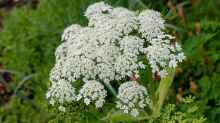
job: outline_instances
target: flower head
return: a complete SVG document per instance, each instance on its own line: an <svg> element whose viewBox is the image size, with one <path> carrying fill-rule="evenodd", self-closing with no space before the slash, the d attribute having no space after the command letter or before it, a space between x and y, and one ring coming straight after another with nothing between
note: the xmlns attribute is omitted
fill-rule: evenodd
<svg viewBox="0 0 220 123"><path fill-rule="evenodd" d="M160 34L164 32L161 30L165 29L164 22L165 24L165 20L162 18L160 13L156 11L152 10L145 10L143 11L139 14L138 19L140 26L139 31L142 35L145 38L149 41L153 40L151 39L158 36L156 35L162 35Z"/></svg>
<svg viewBox="0 0 220 123"><path fill-rule="evenodd" d="M129 113L135 117L138 116L139 112L139 109L143 109L145 107L149 104L150 104L150 99L148 95L148 93L145 87L138 84L138 83L131 81L130 82L126 82L124 83L119 87L118 94L117 108L121 109L125 113Z"/></svg>
<svg viewBox="0 0 220 123"><path fill-rule="evenodd" d="M51 87L49 89L46 95L46 98L50 100L51 105L54 105L55 101L57 101L61 104L65 103L66 102L71 102L75 100L76 98L75 92L75 88L73 87L72 86L70 83L65 80L62 79L57 82L53 82Z"/></svg>
<svg viewBox="0 0 220 123"><path fill-rule="evenodd" d="M83 98L84 99L84 103L87 105L88 105L93 102L95 102L96 109L97 108L98 108L102 107L105 101L105 99L104 99L107 95L107 91L105 90L103 85L100 83L96 81L92 80L93 81L88 81L84 84L79 93L77 97L77 100L79 100Z"/></svg>

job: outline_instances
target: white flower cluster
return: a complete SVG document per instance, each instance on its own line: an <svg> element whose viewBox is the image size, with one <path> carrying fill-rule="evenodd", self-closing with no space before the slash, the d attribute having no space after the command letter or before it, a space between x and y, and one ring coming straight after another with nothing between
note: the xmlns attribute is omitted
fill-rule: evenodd
<svg viewBox="0 0 220 123"><path fill-rule="evenodd" d="M84 98L84 101L87 105L94 101L97 108L102 107L106 94L103 85L98 82L109 83L115 80L123 80L134 75L138 75L138 71L146 66L143 62L143 59L147 59L152 69L153 73L158 73L162 76L166 75L165 67L176 67L177 63L182 61L185 57L180 46L176 43L172 43L173 37L164 32L165 27L164 25L165 21L161 17L160 13L152 10L146 10L138 14L125 8L119 7L113 8L112 6L108 5L103 2L99 2L88 7L85 14L89 21L88 26L84 27L74 24L65 29L62 36L62 43L56 50L55 54L56 58L56 62L50 74L50 80L53 84L47 93L47 98L51 100L51 104L54 104L54 100L58 100L59 103L74 101L77 97L79 99ZM126 94L131 94L128 100L133 99L135 107L129 103L124 101L125 105L129 104L130 106L124 108L125 112L131 112L135 117L138 113L136 103L139 103L139 108L145 107L146 100L144 98L147 94L145 89L139 85L135 85L128 81L119 88L119 99L123 100L127 100ZM75 90L72 86L72 83L78 80L83 80L85 84L80 91L78 96L75 95ZM61 105L60 110L65 111Z"/></svg>
<svg viewBox="0 0 220 123"><path fill-rule="evenodd" d="M105 90L103 85L99 82L92 80L94 81L89 81L84 84L80 91L78 97L77 95L77 100L79 100L83 98L84 98L84 102L87 106L88 105L94 101L95 103L96 108L98 108L102 107L105 101L105 99L104 99L107 95L107 91Z"/></svg>
<svg viewBox="0 0 220 123"><path fill-rule="evenodd" d="M66 80L61 79L61 80L57 82L53 82L52 85L48 91L46 95L46 98L50 100L51 101L49 101L51 105L54 105L56 101L61 104L61 106L58 108L62 111L65 111L65 109L62 105L65 102L70 102L76 100L75 89L76 88L72 87L71 83L64 81ZM61 108L62 107L64 108Z"/></svg>
<svg viewBox="0 0 220 123"><path fill-rule="evenodd" d="M151 40L159 35L163 35L163 31L161 31L165 29L165 24L164 26L165 21L161 16L159 12L152 10L146 10L142 12L141 12L138 17L139 22L140 26L139 28L139 32L141 32L142 36L143 37L147 39L147 41L151 41Z"/></svg>
<svg viewBox="0 0 220 123"><path fill-rule="evenodd" d="M138 61L138 56L143 50L144 40L136 36L128 35L130 32L137 30L138 26L137 18L134 13L124 8L114 8L101 2L90 6L87 10L85 14L89 20L89 27L82 27L79 25L72 25L65 30L62 36L63 43L57 48L56 53L56 59L57 63L54 67L62 67L59 75L70 81L74 81L78 79L95 80L99 79L105 82L109 82L113 80L119 80L124 78L127 76L137 72L139 68L143 68L143 65L141 61Z"/></svg>
<svg viewBox="0 0 220 123"><path fill-rule="evenodd" d="M148 95L146 88L133 81L129 81L124 83L119 87L118 96L119 101L115 102L117 103L117 108L121 109L125 113L129 113L133 116L135 117L139 115L139 109L144 109L148 104L149 106L150 101L151 101Z"/></svg>
<svg viewBox="0 0 220 123"><path fill-rule="evenodd" d="M164 31L165 27L165 20L161 17L160 13L152 10L145 10L139 14L138 19L140 23L140 27L138 31L142 34L142 37L146 39L149 44L145 49L145 53L149 62L150 66L151 64L152 72L154 73L158 72L158 74L162 77L163 77L167 74L165 68L169 67L174 68L176 67L178 62L182 62L185 58L184 54L179 44L178 43L174 43L171 41L175 38L168 34L167 35Z"/></svg>
<svg viewBox="0 0 220 123"><path fill-rule="evenodd" d="M99 28L99 29L107 31L115 31L120 35L124 34L127 35L131 32L138 29L138 22L136 16L134 12L130 11L127 9L121 7L113 8L112 6L108 5L103 2L98 2L100 3L96 3L88 7L86 12L85 15L89 20L89 24L88 25L97 29Z"/></svg>

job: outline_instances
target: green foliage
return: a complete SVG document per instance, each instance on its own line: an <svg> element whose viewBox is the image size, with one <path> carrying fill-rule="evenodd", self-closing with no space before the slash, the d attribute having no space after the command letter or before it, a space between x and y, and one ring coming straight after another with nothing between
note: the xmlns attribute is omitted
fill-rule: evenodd
<svg viewBox="0 0 220 123"><path fill-rule="evenodd" d="M0 109L0 114L1 114L0 118L0 122L9 123L14 123L18 122L23 123L32 123L47 122L48 117L47 112L47 110L42 110L43 106L44 107L46 108L46 104L36 100L32 100L26 101L19 99L21 98L13 97L10 102L10 103Z"/></svg>
<svg viewBox="0 0 220 123"><path fill-rule="evenodd" d="M159 119L157 119L154 121L152 122L159 123L202 123L207 119L203 117L199 109L199 108L192 98L193 97L187 97L187 98L183 100L183 105L182 103L180 109L177 108L175 104L169 104L165 106L163 110Z"/></svg>
<svg viewBox="0 0 220 123"><path fill-rule="evenodd" d="M179 76L176 80L179 81L185 81L184 86L191 86L188 82L190 77L192 78L194 82L198 85L199 89L194 95L198 97L197 101L200 106L200 110L204 113L207 118L207 122L216 123L220 122L220 101L219 103L220 97L220 87L218 83L220 82L220 51L219 53L220 45L219 41L220 35L219 29L220 29L219 17L220 11L215 9L219 4L215 1L207 1L203 0L199 4L195 6L190 9L186 9L186 12L189 19L187 25L178 24L183 26L184 30L192 31L192 36L187 36L187 32L181 33L183 42L183 47L187 56L187 60L182 67L183 67L183 74ZM200 23L201 32L197 32L196 26L195 22ZM185 88L185 94L189 94L190 90L186 87ZM209 14L203 14L207 12Z"/></svg>
<svg viewBox="0 0 220 123"><path fill-rule="evenodd" d="M152 118L149 120L147 121L150 123L202 123L206 120L202 115L202 114L199 109L199 107L195 104L194 99L191 96L187 97L186 97L180 107L179 109L175 104L166 104L163 109L159 118Z"/></svg>

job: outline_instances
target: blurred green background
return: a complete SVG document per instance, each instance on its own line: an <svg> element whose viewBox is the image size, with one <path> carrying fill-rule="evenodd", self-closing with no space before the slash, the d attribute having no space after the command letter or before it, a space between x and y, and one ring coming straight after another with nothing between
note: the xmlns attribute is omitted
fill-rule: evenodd
<svg viewBox="0 0 220 123"><path fill-rule="evenodd" d="M60 43L60 37L65 27L74 23L86 25L87 21L83 13L89 5L99 0L0 0L0 123L31 123L64 122L68 123L72 122L85 123L100 123L99 119L104 116L110 110L111 104L108 104L106 108L97 111L92 107L88 107L78 104L73 104L71 110L68 114L60 113L56 110L48 106L48 102L45 98L45 94L50 83L48 79L48 74L54 63L54 53L55 49ZM162 13L167 22L167 27L171 30L170 33L176 37L178 42L182 44L187 60L178 67L176 71L176 76L168 98L167 103L172 103L177 105L178 110L184 110L184 105L181 105L181 98L187 95L192 95L196 98L194 103L199 107L199 113L204 115L207 119L205 122L210 123L220 123L220 8L220 0L127 0L104 0L109 4L115 6L122 6L135 11L148 8L156 10Z"/></svg>

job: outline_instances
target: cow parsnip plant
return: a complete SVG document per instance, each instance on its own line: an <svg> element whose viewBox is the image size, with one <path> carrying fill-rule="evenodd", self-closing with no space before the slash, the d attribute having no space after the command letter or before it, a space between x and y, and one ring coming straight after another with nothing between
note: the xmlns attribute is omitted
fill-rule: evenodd
<svg viewBox="0 0 220 123"><path fill-rule="evenodd" d="M116 107L124 112L122 113L130 114L135 117L139 116L140 111L144 111L147 106L152 111L152 117L159 117L161 108L174 76L174 70L178 63L183 61L185 58L184 54L180 45L174 41L174 37L165 32L165 20L161 17L160 13L153 10L145 10L139 13L134 12L122 7L117 7L115 8L103 2L99 2L89 6L84 14L89 19L88 26L84 27L74 24L66 28L62 36L63 43L58 47L55 53L56 59L56 63L50 73L51 86L46 95L51 105L59 104L59 110L65 112L64 103L68 102L69 103L76 101L82 100L86 105L93 104L99 109L103 106L108 94L106 88L116 97ZM146 68L146 64L144 64L144 60L147 60L152 70L152 76L156 74L162 78L156 94L157 96L156 103L151 100L146 88L138 83L139 74L139 70ZM77 81L84 83L78 93L73 85ZM112 85L117 81L121 81L117 92L115 87Z"/></svg>

